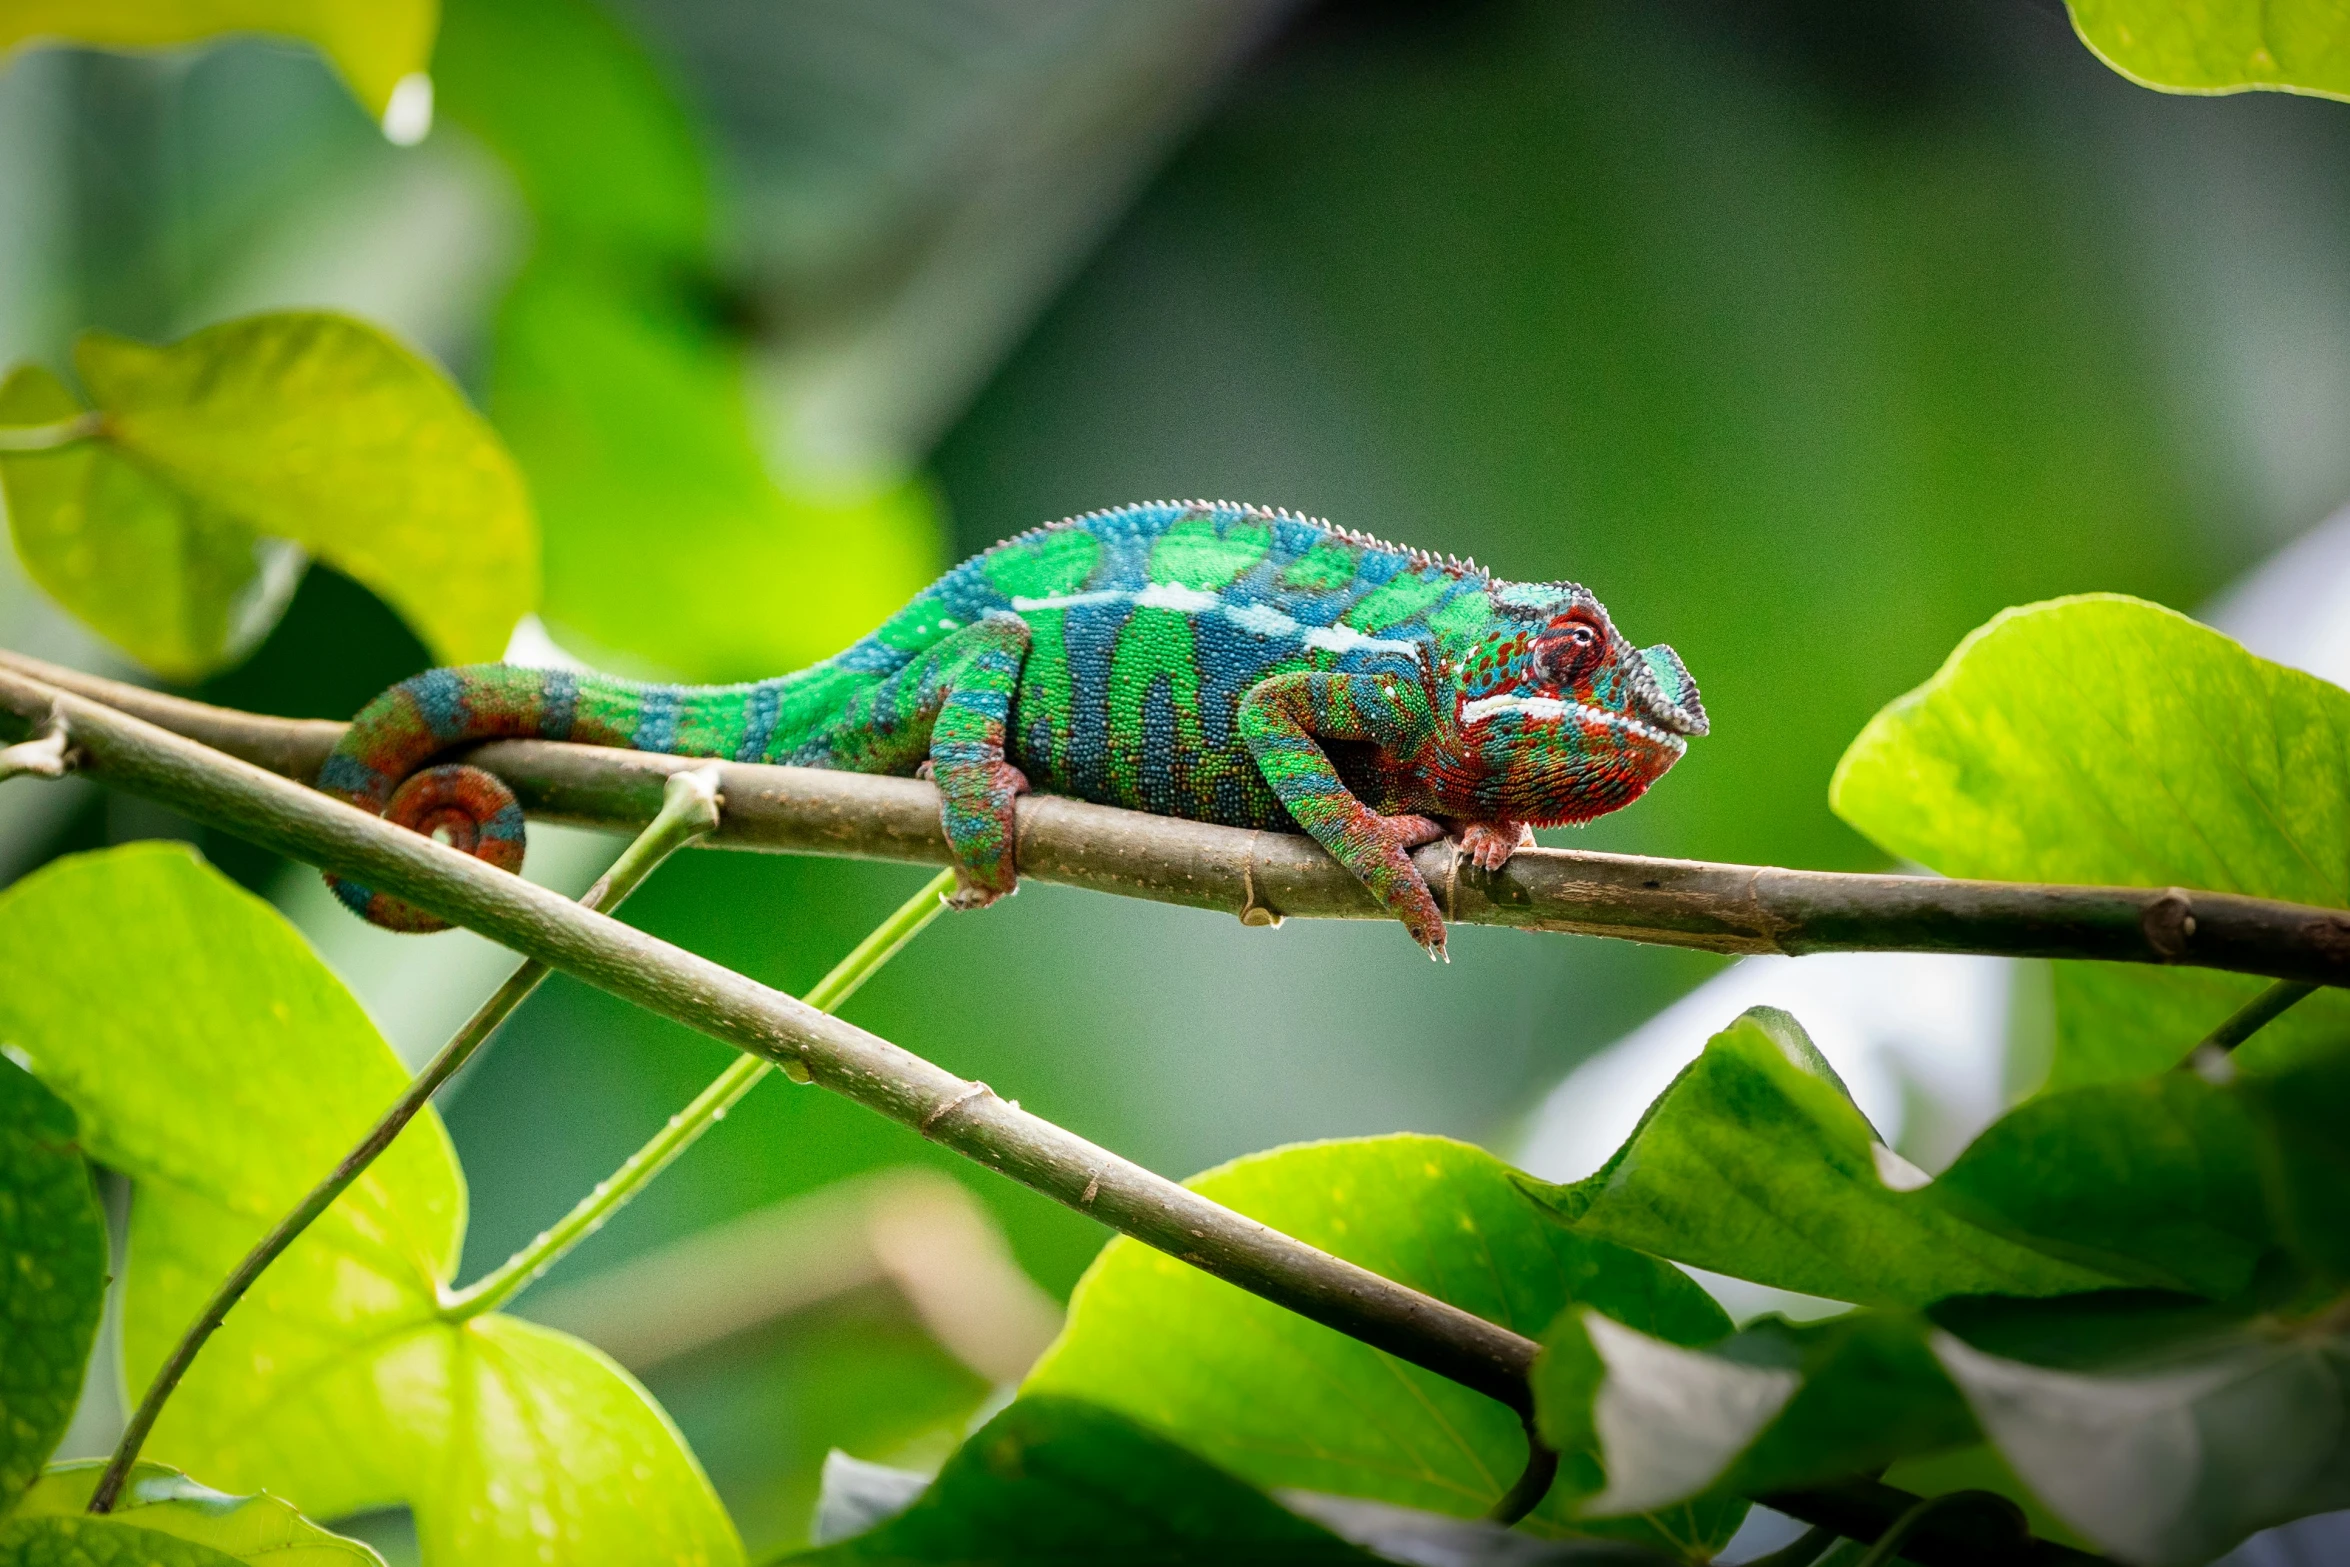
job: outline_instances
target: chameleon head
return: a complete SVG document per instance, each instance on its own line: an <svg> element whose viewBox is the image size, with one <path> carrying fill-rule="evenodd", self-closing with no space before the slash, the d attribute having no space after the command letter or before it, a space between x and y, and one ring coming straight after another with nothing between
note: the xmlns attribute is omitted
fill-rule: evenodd
<svg viewBox="0 0 2350 1567"><path fill-rule="evenodd" d="M1615 630L1605 609L1590 592L1572 583L1496 584L1491 630L1449 663L1454 735L1448 747L1455 814L1543 826L1584 822L1628 804L1679 760L1689 737L1705 735L1709 725L1695 684L1671 646L1636 647Z"/></svg>

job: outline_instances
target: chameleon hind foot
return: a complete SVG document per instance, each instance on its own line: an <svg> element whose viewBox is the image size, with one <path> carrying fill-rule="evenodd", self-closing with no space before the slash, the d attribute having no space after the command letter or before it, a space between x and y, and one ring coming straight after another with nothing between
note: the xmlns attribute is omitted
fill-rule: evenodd
<svg viewBox="0 0 2350 1567"><path fill-rule="evenodd" d="M1535 847L1536 843L1532 828L1524 823L1499 822L1470 822L1459 830L1457 841L1462 854L1482 870L1492 872L1502 869L1519 849Z"/></svg>

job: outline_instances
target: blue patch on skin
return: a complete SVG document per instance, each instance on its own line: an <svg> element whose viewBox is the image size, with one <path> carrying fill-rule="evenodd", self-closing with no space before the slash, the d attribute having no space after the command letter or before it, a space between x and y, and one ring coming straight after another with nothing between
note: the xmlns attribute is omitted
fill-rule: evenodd
<svg viewBox="0 0 2350 1567"><path fill-rule="evenodd" d="M754 685L748 692L744 734L736 754L736 761L749 763L763 760L776 728L782 708L781 682L769 681Z"/></svg>
<svg viewBox="0 0 2350 1567"><path fill-rule="evenodd" d="M543 689L541 731L546 739L561 741L569 739L575 722L578 687L577 676L571 670L558 669L546 672Z"/></svg>
<svg viewBox="0 0 2350 1567"><path fill-rule="evenodd" d="M444 745L455 744L466 736L467 711L462 674L455 668L441 668L413 677L406 687L433 737Z"/></svg>
<svg viewBox="0 0 2350 1567"><path fill-rule="evenodd" d="M372 798L387 792L388 780L374 768L368 766L357 757L339 751L332 752L321 766L316 781L317 787L330 793L362 796Z"/></svg>
<svg viewBox="0 0 2350 1567"><path fill-rule="evenodd" d="M668 753L675 749L681 705L681 693L676 686L646 686L641 693L638 718L630 739L632 748L643 752Z"/></svg>

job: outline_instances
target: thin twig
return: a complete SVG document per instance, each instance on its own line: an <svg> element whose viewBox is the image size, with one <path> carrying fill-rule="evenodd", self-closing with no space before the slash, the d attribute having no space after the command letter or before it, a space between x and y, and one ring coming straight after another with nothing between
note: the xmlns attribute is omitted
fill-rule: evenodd
<svg viewBox="0 0 2350 1567"><path fill-rule="evenodd" d="M0 749L0 782L19 776L30 776L50 780L62 778L70 770L71 756L68 737L62 721L53 716L37 726L26 740Z"/></svg>
<svg viewBox="0 0 2350 1567"><path fill-rule="evenodd" d="M1870 950L1963 953L2185 965L2328 985L2350 985L2350 911L2178 888L2087 887L1826 872L1573 851L1522 849L1500 872L1482 872L1439 843L1415 856L1451 922L1598 935L1737 954ZM1223 828L1044 795L1020 801L1016 861L1024 878L1234 914L1259 925L1278 917L1385 919L1360 882L1302 835ZM729 810L711 845L944 865L948 860L933 786L911 779L729 762L721 767ZM503 741L475 748L467 759L504 777L534 818L631 832L654 813L667 774L708 764L684 758L542 741ZM0 652L0 670L79 693L292 778L308 780L344 730L330 721L275 719L192 703Z"/></svg>
<svg viewBox="0 0 2350 1567"><path fill-rule="evenodd" d="M224 1278L151 1381L92 1493L87 1511L109 1513L161 1411L206 1343L261 1275L396 1139L435 1094L551 972L545 963L527 959L449 1040L366 1135ZM671 853L715 829L720 816L715 770L675 775L660 814L579 901L591 911L615 908Z"/></svg>
<svg viewBox="0 0 2350 1567"><path fill-rule="evenodd" d="M1527 1457L1519 1477L1487 1513L1489 1520L1506 1525L1515 1524L1535 1510L1547 1495L1555 1481L1560 1461L1560 1454L1544 1441L1532 1416L1528 1415L1523 1421L1527 1447Z"/></svg>
<svg viewBox="0 0 2350 1567"><path fill-rule="evenodd" d="M605 1181L599 1183L559 1221L474 1284L448 1295L441 1310L445 1320L460 1321L504 1306L642 1190L776 1067L771 1061L748 1055L738 1058ZM804 999L806 1004L829 1015L942 912L955 876L946 870L928 882L826 974Z"/></svg>

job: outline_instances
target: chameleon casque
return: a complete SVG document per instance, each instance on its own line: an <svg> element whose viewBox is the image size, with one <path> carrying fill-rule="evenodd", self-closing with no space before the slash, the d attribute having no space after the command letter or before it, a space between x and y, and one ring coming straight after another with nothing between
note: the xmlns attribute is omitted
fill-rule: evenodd
<svg viewBox="0 0 2350 1567"><path fill-rule="evenodd" d="M1695 684L1670 646L1634 647L1581 585L1500 581L1473 563L1395 546L1283 510L1218 502L1160 502L1090 513L1019 534L954 568L868 637L828 661L780 678L733 686L677 686L499 664L431 670L393 687L362 710L317 777L321 789L511 870L521 863L523 814L504 784L480 768L427 764L449 749L487 738L536 737L688 756L933 778L958 878L957 907L980 907L1015 889L1013 803L1028 789L1235 827L1304 830L1357 876L1433 957L1444 953L1444 921L1408 851L1449 834L1483 868L1498 869L1539 827L1585 822L1637 799L1708 726ZM435 918L346 879L335 890L353 911L392 929L441 929Z"/></svg>

